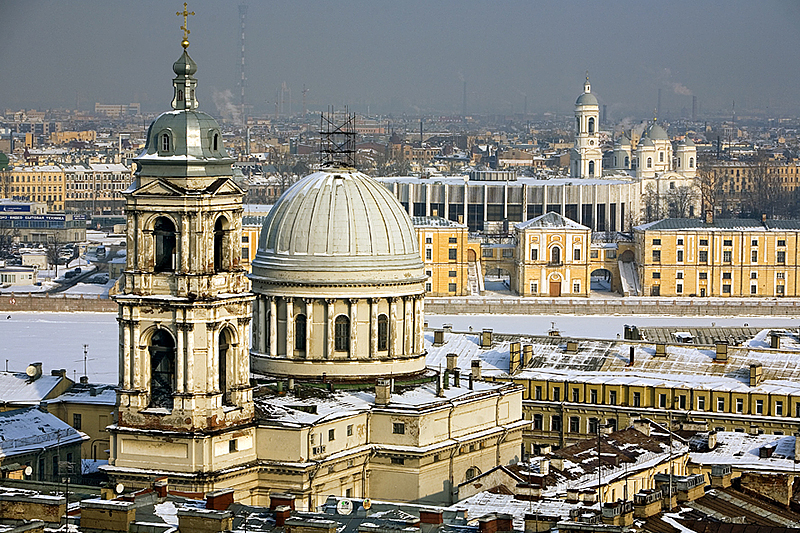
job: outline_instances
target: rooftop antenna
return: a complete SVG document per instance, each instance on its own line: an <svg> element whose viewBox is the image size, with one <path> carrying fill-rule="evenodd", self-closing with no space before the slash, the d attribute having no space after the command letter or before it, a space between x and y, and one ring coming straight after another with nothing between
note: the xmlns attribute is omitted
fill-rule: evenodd
<svg viewBox="0 0 800 533"><path fill-rule="evenodd" d="M84 376L88 377L87 365L88 359L88 344L84 344L83 346L84 350Z"/></svg>
<svg viewBox="0 0 800 533"><path fill-rule="evenodd" d="M351 167L356 167L356 137L357 133L355 128L356 118L355 114L351 114L346 106L343 113L336 113L330 105L328 111L320 115L320 143L319 156L321 165L339 165Z"/></svg>

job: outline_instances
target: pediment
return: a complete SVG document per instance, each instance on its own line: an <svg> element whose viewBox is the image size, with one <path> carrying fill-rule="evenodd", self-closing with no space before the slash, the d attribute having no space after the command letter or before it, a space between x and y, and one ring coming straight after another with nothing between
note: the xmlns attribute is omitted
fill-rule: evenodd
<svg viewBox="0 0 800 533"><path fill-rule="evenodd" d="M235 183L233 179L225 177L217 180L208 187L206 191L215 196L217 195L238 194L244 194L244 191Z"/></svg>
<svg viewBox="0 0 800 533"><path fill-rule="evenodd" d="M185 193L180 189L171 184L160 179L155 180L150 182L136 190L132 194L134 197L139 196L164 196L168 197L173 196L181 196Z"/></svg>

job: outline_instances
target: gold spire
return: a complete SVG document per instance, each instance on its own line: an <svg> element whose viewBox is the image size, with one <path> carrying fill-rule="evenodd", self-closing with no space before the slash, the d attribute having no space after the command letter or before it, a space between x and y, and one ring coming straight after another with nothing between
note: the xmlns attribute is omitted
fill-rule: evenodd
<svg viewBox="0 0 800 533"><path fill-rule="evenodd" d="M589 72L590 71L586 70L586 82L589 82Z"/></svg>
<svg viewBox="0 0 800 533"><path fill-rule="evenodd" d="M184 49L187 49L189 45L188 36L190 33L187 22L189 15L195 15L194 11L190 12L187 9L187 4L188 3L184 2L184 8L183 12L177 12L176 15L179 16L183 16L183 25L180 29L184 31L183 38L181 44Z"/></svg>

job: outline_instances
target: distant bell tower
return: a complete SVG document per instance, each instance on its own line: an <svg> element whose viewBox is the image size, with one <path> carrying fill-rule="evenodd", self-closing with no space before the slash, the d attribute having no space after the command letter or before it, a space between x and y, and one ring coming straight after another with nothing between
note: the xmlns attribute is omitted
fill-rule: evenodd
<svg viewBox="0 0 800 533"><path fill-rule="evenodd" d="M214 118L197 110L195 63L188 54L187 10L184 4L183 53L174 65L172 110L161 114L149 127L145 149L136 159L135 180L125 194L128 261L115 299L118 305L120 367L118 421L112 428L110 474L130 481L141 469L143 480L153 470L181 472L183 486L194 491L214 488L214 471L254 459L253 404L250 383L248 328L253 297L241 260L241 226L243 192L232 179L232 159L223 147L220 127Z"/></svg>
<svg viewBox="0 0 800 533"><path fill-rule="evenodd" d="M599 107L597 99L591 92L588 71L584 86L584 91L577 99L575 105L576 130L574 146L570 154L570 177L575 178L594 178L602 176L602 151L600 147L599 128Z"/></svg>

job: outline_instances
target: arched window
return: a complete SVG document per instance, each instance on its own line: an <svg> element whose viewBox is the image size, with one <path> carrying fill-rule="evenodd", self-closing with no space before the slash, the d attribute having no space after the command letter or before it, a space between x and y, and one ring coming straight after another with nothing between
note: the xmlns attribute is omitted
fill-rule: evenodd
<svg viewBox="0 0 800 533"><path fill-rule="evenodd" d="M219 135L218 133L214 133L213 138L213 151L218 151L218 147Z"/></svg>
<svg viewBox="0 0 800 533"><path fill-rule="evenodd" d="M388 318L386 314L379 314L377 322L377 345L378 343L377 349L380 351L384 351L388 349Z"/></svg>
<svg viewBox="0 0 800 533"><path fill-rule="evenodd" d="M223 395L223 405L231 405L230 388L231 380L229 380L229 374L233 372L235 368L232 360L233 352L232 342L233 336L228 327L222 329L219 336L218 346L219 364L218 362L219 374L219 388Z"/></svg>
<svg viewBox="0 0 800 533"><path fill-rule="evenodd" d="M166 152L172 151L171 150L171 146L170 137L168 133L163 133L161 136L161 151Z"/></svg>
<svg viewBox="0 0 800 533"><path fill-rule="evenodd" d="M466 479L469 480L474 478L480 475L481 473L480 468L474 466L469 468L466 471Z"/></svg>
<svg viewBox="0 0 800 533"><path fill-rule="evenodd" d="M228 226L226 217L220 216L215 223L214 232L214 269L216 273L224 270L224 255L227 227Z"/></svg>
<svg viewBox="0 0 800 533"><path fill-rule="evenodd" d="M677 159L677 168L681 168L681 159L679 156Z"/></svg>
<svg viewBox="0 0 800 533"><path fill-rule="evenodd" d="M650 157L647 158L647 163L646 167L648 168L652 168L652 158Z"/></svg>
<svg viewBox="0 0 800 533"><path fill-rule="evenodd" d="M155 272L172 272L175 270L176 258L176 233L174 224L168 217L159 217L154 224L155 254L155 262L154 266Z"/></svg>
<svg viewBox="0 0 800 533"><path fill-rule="evenodd" d="M561 263L560 252L561 254L560 247L556 246L554 246L551 250L551 263L555 265L557 265Z"/></svg>
<svg viewBox="0 0 800 533"><path fill-rule="evenodd" d="M581 122L580 117L576 117L577 125L577 131L580 132L581 132Z"/></svg>
<svg viewBox="0 0 800 533"><path fill-rule="evenodd" d="M630 166L630 161L629 157L626 156L624 160L624 167L627 168Z"/></svg>
<svg viewBox="0 0 800 533"><path fill-rule="evenodd" d="M694 158L690 158L689 161L689 168L694 168Z"/></svg>
<svg viewBox="0 0 800 533"><path fill-rule="evenodd" d="M591 116L588 121L588 133L590 134L594 134L595 130L595 119Z"/></svg>
<svg viewBox="0 0 800 533"><path fill-rule="evenodd" d="M664 162L664 152L659 152L659 162Z"/></svg>
<svg viewBox="0 0 800 533"><path fill-rule="evenodd" d="M614 156L613 161L614 168L615 167L617 167L618 163L617 156Z"/></svg>
<svg viewBox="0 0 800 533"><path fill-rule="evenodd" d="M338 315L335 320L335 330L334 341L335 339L334 347L336 351L349 351L350 345L350 322L348 317L344 315Z"/></svg>
<svg viewBox="0 0 800 533"><path fill-rule="evenodd" d="M303 314L298 314L295 318L295 323L294 340L295 344L294 349L298 351L306 351L306 325L307 317Z"/></svg>
<svg viewBox="0 0 800 533"><path fill-rule="evenodd" d="M595 170L595 165L594 161L590 161L588 167L588 172L590 176L594 176Z"/></svg>
<svg viewBox="0 0 800 533"><path fill-rule="evenodd" d="M183 91L179 89L177 92L177 101L183 101Z"/></svg>
<svg viewBox="0 0 800 533"><path fill-rule="evenodd" d="M173 337L167 330L160 329L152 335L149 346L151 374L150 387L151 391L150 406L171 409L173 405L173 392L175 388L175 345Z"/></svg>

